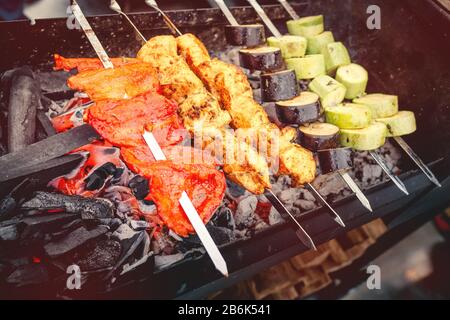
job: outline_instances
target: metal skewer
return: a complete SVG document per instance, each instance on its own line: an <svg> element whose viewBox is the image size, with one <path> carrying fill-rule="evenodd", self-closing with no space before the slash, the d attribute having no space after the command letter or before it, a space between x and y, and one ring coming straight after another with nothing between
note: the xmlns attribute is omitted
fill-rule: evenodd
<svg viewBox="0 0 450 320"><path fill-rule="evenodd" d="M285 0L278 0L278 1L284 8L293 19L296 20L300 19L299 15L296 12L292 6Z"/></svg>
<svg viewBox="0 0 450 320"><path fill-rule="evenodd" d="M441 185L433 173L428 167L414 151L406 142L402 137L394 137L394 139L398 144L405 152L416 164L418 166L431 182L433 182L436 186L441 187Z"/></svg>
<svg viewBox="0 0 450 320"><path fill-rule="evenodd" d="M279 212L283 216L290 219L291 223L296 227L296 234L302 243L306 246L311 249L317 250L315 245L312 239L309 235L301 226L294 216L282 203L274 193L270 190L266 189L266 197L271 203ZM145 0L146 4L150 6L159 12L163 16L165 21L172 30L175 30L177 34L182 35L182 34L171 20L160 10L156 1L150 0ZM115 1L114 8L122 12L121 14L125 15L116 1L112 0L111 5L112 7ZM231 17L233 17L234 23L239 25L232 15L230 11L227 10ZM226 7L225 3L222 0L222 8ZM130 19L126 19L131 23L132 23ZM136 27L133 25L134 29Z"/></svg>
<svg viewBox="0 0 450 320"><path fill-rule="evenodd" d="M239 24L227 6L223 0L214 0L215 2L218 6L229 22L232 26L239 26Z"/></svg>
<svg viewBox="0 0 450 320"><path fill-rule="evenodd" d="M140 31L131 20L128 16L128 15L123 12L119 4L115 0L111 0L110 5L110 9L116 12L126 18L126 19L134 29L141 39L145 42L147 41L146 39Z"/></svg>
<svg viewBox="0 0 450 320"><path fill-rule="evenodd" d="M221 272L224 276L228 277L228 272L226 263L224 259L210 235L199 215L186 193L183 191L182 197L179 200L179 202L203 244L207 252L214 264L217 270ZM113 68L113 65L107 54L76 1L73 1L72 10L74 15L103 64L105 68ZM160 147L151 133L145 131L144 138L156 160L166 160L166 158Z"/></svg>
<svg viewBox="0 0 450 320"><path fill-rule="evenodd" d="M358 199L364 207L366 207L370 212L374 212L369 201L356 183L350 176L347 172L340 171L339 173L340 175L346 183L349 188L354 192ZM300 19L300 17L296 12L292 6L285 0L278 0L278 1L288 13L291 17L292 19L296 20Z"/></svg>
<svg viewBox="0 0 450 320"><path fill-rule="evenodd" d="M372 157L383 170L396 185L401 191L407 195L409 195L409 193L407 190L405 185L389 168L382 157L375 151L370 151L369 153Z"/></svg>
<svg viewBox="0 0 450 320"><path fill-rule="evenodd" d="M257 13L264 23L269 29L275 37L282 37L282 35L267 15L263 9L256 0L247 0ZM345 227L345 224L340 216L322 196L311 183L306 184L306 185L310 191L314 194L316 199L321 203L326 206L333 215L336 222L343 227Z"/></svg>

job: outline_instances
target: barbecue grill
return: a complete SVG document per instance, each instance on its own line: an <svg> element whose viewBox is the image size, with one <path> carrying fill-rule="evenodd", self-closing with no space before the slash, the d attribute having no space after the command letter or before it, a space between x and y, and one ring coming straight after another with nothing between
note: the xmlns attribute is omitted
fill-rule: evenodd
<svg viewBox="0 0 450 320"><path fill-rule="evenodd" d="M450 201L450 62L450 48L449 44L450 14L439 3L431 0L411 1L356 1L315 0L311 1L292 1L292 5L300 15L324 14L328 28L335 32L336 37L343 40L349 48L352 59L365 66L370 74L369 91L398 94L403 105L414 111L418 119L418 131L405 139L433 170L443 186L437 189L405 156L400 163L401 178L411 194L406 197L388 180L364 190L375 211L369 215L352 194L336 201L332 204L346 223L346 228L341 228L332 221L324 208L301 213L298 219L317 244L333 239L352 229L378 218L383 218L390 230L374 254L379 254L433 214L446 207ZM108 292L79 293L85 297L114 297L119 296L149 298L200 298L241 281L266 268L307 250L298 240L286 222L265 229L247 238L222 245L220 249L229 266L230 278L220 278L206 255L188 257L165 269L149 274L148 269L139 269L127 275L121 285ZM67 19L49 19L45 20L8 22L0 23L0 47L4 48L0 65L0 72L27 65L35 72L49 72L52 67L52 56L55 52L68 57L94 57L95 53L81 31L67 29ZM165 12L182 32L190 32L198 36L212 53L219 57L231 49L226 43L223 27L228 24L220 9L200 9ZM127 22L117 14L87 17L110 56L134 56L142 44ZM154 11L128 15L146 37L170 33L162 19ZM280 30L286 32L285 21L290 18L281 5L264 5L264 9ZM382 29L369 31L366 26L366 8L373 4L379 5L382 13ZM257 15L251 7L236 7L230 9L239 22L248 24L260 21ZM14 183L0 184L0 197L10 192ZM47 183L51 174L43 169L37 179ZM56 168L62 172L76 159L69 159ZM68 92L53 93L59 97L70 96Z"/></svg>

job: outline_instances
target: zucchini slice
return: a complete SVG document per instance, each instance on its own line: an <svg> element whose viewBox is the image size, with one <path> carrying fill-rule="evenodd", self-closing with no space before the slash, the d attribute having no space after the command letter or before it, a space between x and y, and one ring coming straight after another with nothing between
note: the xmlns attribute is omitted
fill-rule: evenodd
<svg viewBox="0 0 450 320"><path fill-rule="evenodd" d="M225 26L225 36L228 44L235 46L239 46L252 47L263 45L266 41L265 32L264 26L260 24L250 24L248 25L241 25L237 26L229 25Z"/></svg>
<svg viewBox="0 0 450 320"><path fill-rule="evenodd" d="M292 58L300 57L304 57L306 53L307 43L306 38L299 36L289 35L285 35L279 38L273 37L269 37L267 40L269 46L280 48L283 56L285 59Z"/></svg>
<svg viewBox="0 0 450 320"><path fill-rule="evenodd" d="M309 89L319 95L321 99L322 105L325 109L329 107L336 106L344 100L346 92L346 87L334 79L326 75L321 76L317 77L308 85Z"/></svg>
<svg viewBox="0 0 450 320"><path fill-rule="evenodd" d="M343 148L339 148L320 150L317 152L319 165L321 169L322 174L329 174L338 171L344 171L349 169L353 166L352 155L352 150L347 147Z"/></svg>
<svg viewBox="0 0 450 320"><path fill-rule="evenodd" d="M298 86L294 70L284 70L278 72L270 73L266 73L261 75L261 87L262 101L267 102L274 102L282 100L289 100L293 98L298 95Z"/></svg>
<svg viewBox="0 0 450 320"><path fill-rule="evenodd" d="M327 31L315 36L307 38L308 43L307 48L307 54L321 54L323 49L327 44L335 42L335 40L332 32L328 31Z"/></svg>
<svg viewBox="0 0 450 320"><path fill-rule="evenodd" d="M301 19L287 21L287 27L289 34L301 36L309 38L322 33L324 30L324 19L323 15L318 15L316 16L312 16L300 18Z"/></svg>
<svg viewBox="0 0 450 320"><path fill-rule="evenodd" d="M364 94L366 90L368 82L368 72L361 66L357 64L351 64L339 67L336 73L336 80L341 83L347 88L345 98L351 100L356 98Z"/></svg>
<svg viewBox="0 0 450 320"><path fill-rule="evenodd" d="M398 97L394 95L376 94L369 94L362 97L353 100L354 103L365 105L371 108L374 118L381 118L390 117L396 114L399 110L398 101Z"/></svg>
<svg viewBox="0 0 450 320"><path fill-rule="evenodd" d="M367 128L361 129L341 129L340 134L340 144L343 146L352 148L359 151L369 151L377 149L384 145L386 140L387 130L386 125L380 122L375 122Z"/></svg>
<svg viewBox="0 0 450 320"><path fill-rule="evenodd" d="M301 93L296 97L290 100L284 101L278 101L275 105L278 118L282 123L287 124L302 124L311 123L317 121L321 116L323 112L319 99L318 95L314 93L305 91Z"/></svg>
<svg viewBox="0 0 450 320"><path fill-rule="evenodd" d="M266 72L272 72L284 69L285 65L280 49L275 47L270 47L262 46L264 47L248 48L239 50L239 55L240 63L241 67L251 70L254 70Z"/></svg>
<svg viewBox="0 0 450 320"><path fill-rule="evenodd" d="M323 54L317 54L315 55L308 55L303 58L294 58L286 59L286 64L287 68L292 69L295 71L298 80L304 80L313 79L321 75L325 75L326 73L325 60Z"/></svg>
<svg viewBox="0 0 450 320"><path fill-rule="evenodd" d="M342 42L334 42L330 43L323 47L322 52L325 58L326 66L328 74L334 74L338 67L347 65L351 63L350 55L348 51Z"/></svg>
<svg viewBox="0 0 450 320"><path fill-rule="evenodd" d="M372 121L372 114L371 109L363 105L351 104L342 104L335 107L330 107L325 110L326 122L333 124L337 126L342 129L359 129L368 127Z"/></svg>
<svg viewBox="0 0 450 320"><path fill-rule="evenodd" d="M301 126L299 129L299 133L297 139L298 143L311 151L315 152L319 150L337 148L339 144L339 128L331 124L325 123L321 123L317 122L306 126Z"/></svg>
<svg viewBox="0 0 450 320"><path fill-rule="evenodd" d="M397 137L407 135L412 133L417 130L416 121L414 113L410 111L399 111L396 115L389 117L376 119L377 122L381 122L387 126L388 133L387 136L390 137Z"/></svg>

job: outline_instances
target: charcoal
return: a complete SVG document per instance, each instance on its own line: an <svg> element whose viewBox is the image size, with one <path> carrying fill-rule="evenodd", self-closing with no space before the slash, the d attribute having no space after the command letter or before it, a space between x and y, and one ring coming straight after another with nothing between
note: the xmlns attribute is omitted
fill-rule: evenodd
<svg viewBox="0 0 450 320"><path fill-rule="evenodd" d="M0 227L0 241L13 241L18 240L19 236L18 230L16 225L8 225L10 226Z"/></svg>
<svg viewBox="0 0 450 320"><path fill-rule="evenodd" d="M279 212L273 207L272 207L269 214L269 225L276 225L276 224L284 222L284 220Z"/></svg>
<svg viewBox="0 0 450 320"><path fill-rule="evenodd" d="M185 258L185 254L183 253L176 253L178 254L168 255L161 255L155 256L155 268L159 269L163 269L168 267L172 265L177 262L181 261Z"/></svg>
<svg viewBox="0 0 450 320"><path fill-rule="evenodd" d="M11 217L15 210L17 206L17 202L16 201L13 197L8 195L4 198L0 200L0 220L3 220L8 218Z"/></svg>
<svg viewBox="0 0 450 320"><path fill-rule="evenodd" d="M9 96L8 129L8 148L9 152L16 152L35 142L36 116L37 109L40 105L40 88L39 83L35 80L35 76L28 66L15 70L11 76L11 88Z"/></svg>
<svg viewBox="0 0 450 320"><path fill-rule="evenodd" d="M229 208L225 206L221 206L217 211L211 220L211 221L215 226L220 227L227 228L231 230L235 230L235 223L233 213Z"/></svg>
<svg viewBox="0 0 450 320"><path fill-rule="evenodd" d="M99 190L104 187L105 184L107 179L108 178L112 176L116 173L116 167L113 163L109 162L107 162L98 168L87 177L84 182L85 182L85 189L90 191Z"/></svg>
<svg viewBox="0 0 450 320"><path fill-rule="evenodd" d="M231 197L232 198L238 198L244 195L247 192L242 187L235 183L227 179L226 182L227 186L226 191Z"/></svg>
<svg viewBox="0 0 450 320"><path fill-rule="evenodd" d="M51 233L51 239L53 240L57 240L62 238L74 230L84 225L83 220L79 219L76 219L60 227L58 231Z"/></svg>
<svg viewBox="0 0 450 320"><path fill-rule="evenodd" d="M133 237L138 233L135 231L126 224L121 224L117 229L112 235L112 238L117 239L115 240L121 241L132 238Z"/></svg>
<svg viewBox="0 0 450 320"><path fill-rule="evenodd" d="M113 217L114 215L114 206L112 202L106 199L98 198L87 198L79 196L72 196L54 193L41 192L37 192L33 198L22 205L22 208L27 209L37 209L41 210L62 209L69 213L81 213L82 219L97 219Z"/></svg>
<svg viewBox="0 0 450 320"><path fill-rule="evenodd" d="M150 191L149 188L149 184L148 180L143 177L139 175L137 175L131 179L128 186L129 186L132 191L133 195L139 200L143 200L148 195Z"/></svg>
<svg viewBox="0 0 450 320"><path fill-rule="evenodd" d="M303 199L299 199L294 202L294 206L303 210L304 211L308 211L314 209L316 206L314 202L312 201L305 200Z"/></svg>
<svg viewBox="0 0 450 320"><path fill-rule="evenodd" d="M24 230L22 233L22 238L26 238L33 233L39 231L43 233L51 233L60 230L60 227L76 219L80 216L74 214L56 213L57 214L43 215L44 214L28 217L22 220L22 224L24 225Z"/></svg>
<svg viewBox="0 0 450 320"><path fill-rule="evenodd" d="M11 274L6 278L6 283L15 285L19 287L23 286L40 284L48 282L49 278L48 271L44 264L28 264L18 268Z"/></svg>
<svg viewBox="0 0 450 320"><path fill-rule="evenodd" d="M108 218L104 219L99 219L98 222L100 224L108 226L112 232L114 231L123 224L121 220L117 218Z"/></svg>
<svg viewBox="0 0 450 320"><path fill-rule="evenodd" d="M129 223L130 227L134 230L137 231L141 231L145 230L149 228L149 224L147 221L137 220L130 220Z"/></svg>
<svg viewBox="0 0 450 320"><path fill-rule="evenodd" d="M235 222L237 226L251 227L251 226L255 225L257 217L254 213L257 205L258 200L256 196L253 195L246 198L239 202L234 218L235 218Z"/></svg>
<svg viewBox="0 0 450 320"><path fill-rule="evenodd" d="M45 133L47 137L55 135L57 133L51 121L45 113L45 112L41 110L37 112L37 119L40 121L38 122L40 126Z"/></svg>
<svg viewBox="0 0 450 320"><path fill-rule="evenodd" d="M107 232L108 228L104 226L99 226L91 230L86 229L85 227L81 227L75 230L63 238L57 241L48 243L44 247L45 252L49 257L54 258L65 254L84 244L90 240L97 238Z"/></svg>
<svg viewBox="0 0 450 320"><path fill-rule="evenodd" d="M81 254L76 261L76 263L80 268L83 272L93 270L111 267L113 267L118 259L120 255L121 251L121 246L119 242L111 239L106 239L96 243L94 248L85 253Z"/></svg>

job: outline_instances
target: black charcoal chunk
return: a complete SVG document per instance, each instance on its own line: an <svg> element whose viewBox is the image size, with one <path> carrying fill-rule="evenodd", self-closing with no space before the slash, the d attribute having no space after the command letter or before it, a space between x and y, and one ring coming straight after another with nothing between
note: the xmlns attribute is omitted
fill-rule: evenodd
<svg viewBox="0 0 450 320"><path fill-rule="evenodd" d="M6 283L15 285L19 287L23 286L40 284L46 283L49 279L48 271L44 264L29 264L22 266L18 267L12 274L10 274L6 280Z"/></svg>
<svg viewBox="0 0 450 320"><path fill-rule="evenodd" d="M131 179L129 183L129 187L130 187L134 196L139 200L143 200L148 195L150 191L149 188L149 184L148 180L141 176L137 175Z"/></svg>
<svg viewBox="0 0 450 320"><path fill-rule="evenodd" d="M89 230L83 226L75 230L63 238L55 242L51 242L44 246L44 249L47 255L52 258L56 258L69 252L84 244L90 240L97 238L107 232L108 228L104 226L99 226L93 229Z"/></svg>

